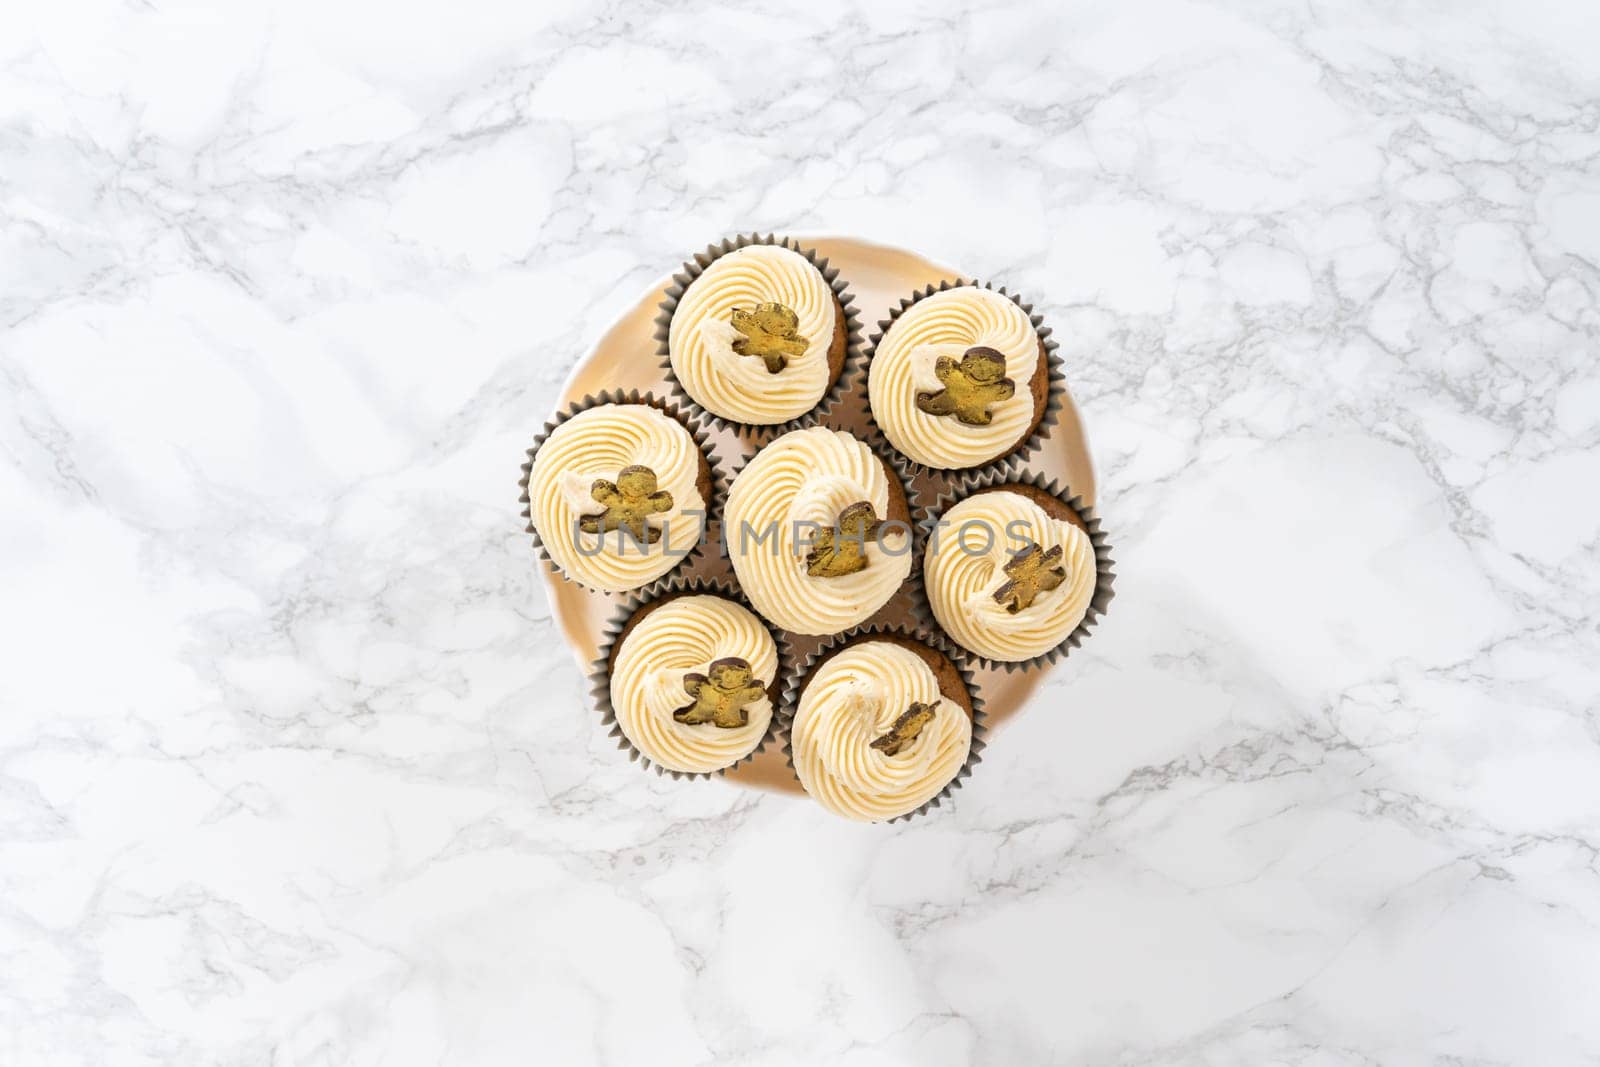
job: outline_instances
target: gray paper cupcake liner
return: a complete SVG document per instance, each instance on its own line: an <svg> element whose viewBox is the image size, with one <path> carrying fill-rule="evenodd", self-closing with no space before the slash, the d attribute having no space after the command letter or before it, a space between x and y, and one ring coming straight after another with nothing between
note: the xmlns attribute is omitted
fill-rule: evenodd
<svg viewBox="0 0 1600 1067"><path fill-rule="evenodd" d="M599 653L590 670L591 696L609 736L617 741L617 747L628 755L630 761L675 779L707 779L720 776L754 759L775 738L792 661L781 631L774 627L751 606L734 581L723 578L686 577L678 574L630 596L620 604L602 632ZM627 624L638 612L668 599L697 594L714 595L738 604L751 612L772 637L777 655L777 675L768 689L774 710L767 731L752 751L726 767L708 772L685 772L664 767L645 754L627 737L616 717L610 694L610 661L613 650ZM773 689L779 690L777 697L771 697Z"/></svg>
<svg viewBox="0 0 1600 1067"><path fill-rule="evenodd" d="M702 422L684 411L675 404L648 392L609 390L576 401L547 421L526 452L519 481L521 514L534 546L545 566L565 581L606 596L624 596L630 593L649 591L701 557L707 551L709 527L719 516L726 489L721 460ZM662 574L634 590L616 594L594 588L580 578L567 574L552 558L532 519L529 486L534 459L539 449L557 427L581 412L609 404L642 404L656 408L679 422L691 435L710 468L710 497L706 502L701 537L692 549Z"/></svg>
<svg viewBox="0 0 1600 1067"><path fill-rule="evenodd" d="M843 430L867 445L878 458L888 465L898 479L905 497L911 541L909 551L911 558L911 570L901 588L864 623L890 608L899 600L907 602L914 608L917 603L916 580L922 555L921 533L923 528L919 520L924 508L920 492L909 475L905 458L888 446L875 428L865 434L852 430ZM729 477L729 488L760 451L758 447L741 457L735 464ZM804 644L826 639L828 635L802 635L783 630L787 642ZM720 533L724 543L728 536L726 523L722 523ZM731 571L731 559L724 559L730 565L730 577L737 582L736 573ZM813 426L803 426L796 429L809 429ZM825 425L829 429L842 429ZM768 441L762 447L774 442Z"/></svg>
<svg viewBox="0 0 1600 1067"><path fill-rule="evenodd" d="M792 725L804 687L815 669L829 655L858 640L881 636L890 636L917 642L943 655L954 665L966 688L972 705L972 726L971 741L966 761L941 791L916 809L883 821L887 823L907 821L921 816L938 807L970 777L973 769L981 760L987 737L985 704L967 653L937 631L925 633L907 626L868 622L828 638L790 671L790 683L785 693L779 727L782 737L782 748L791 772L799 777L794 764L792 741Z"/></svg>
<svg viewBox="0 0 1600 1067"><path fill-rule="evenodd" d="M829 261L791 238L752 233L733 237L711 245L684 263L664 293L655 322L655 336L660 364L671 387L671 396L702 416L709 424L730 429L743 441L762 442L811 423L818 412L836 405L860 364L863 349L861 325L853 296L837 268L829 267ZM782 423L768 424L744 423L718 415L701 405L679 382L670 362L669 333L671 320L685 291L715 260L733 251L752 245L777 245L800 253L819 271L832 290L845 314L846 352L840 371L811 410Z"/></svg>
<svg viewBox="0 0 1600 1067"><path fill-rule="evenodd" d="M1049 651L1023 661L996 660L967 648L939 624L928 597L922 567L918 567L919 589L913 612L919 626L939 633L952 644L961 648L972 661L986 668L1001 669L1009 673L1052 665L1079 646L1105 614L1114 596L1115 566L1111 546L1096 509L1043 473L1024 471L1019 462L1002 469L988 470L963 477L936 499L919 522L923 532L924 554L930 536L940 518L953 506L978 491L1016 484L1027 485L1049 494L1071 509L1084 521L1093 549L1096 568L1095 588L1084 617L1069 635Z"/></svg>
<svg viewBox="0 0 1600 1067"><path fill-rule="evenodd" d="M866 403L866 419L881 430L872 411L869 382L871 362L881 341L895 322L908 308L934 294L955 288L972 287L989 289L1013 301L1028 317L1045 352L1047 375L1047 392L1044 411L1037 426L1020 444L1007 453L972 467L962 468L944 468L932 467L907 457L912 475L929 475L940 478L953 478L1004 468L1007 463L1024 461L1040 449L1058 421L1066 393L1064 362L1059 355L1059 344L1052 336L1051 328L1043 324L1043 316L1035 312L1031 303L1008 291L991 283L955 278L932 283L902 299L878 325L877 330L871 335L861 367L862 389Z"/></svg>

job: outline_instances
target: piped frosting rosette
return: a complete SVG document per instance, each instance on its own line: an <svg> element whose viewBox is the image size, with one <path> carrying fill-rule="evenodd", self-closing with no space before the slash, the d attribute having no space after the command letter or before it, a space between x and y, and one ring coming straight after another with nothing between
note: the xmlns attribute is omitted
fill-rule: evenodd
<svg viewBox="0 0 1600 1067"><path fill-rule="evenodd" d="M678 394L716 420L741 432L771 435L796 426L827 400L837 398L860 347L860 328L850 292L837 270L792 239L751 234L710 246L684 265L664 296L656 333L664 365ZM781 305L794 318L784 326L781 367L755 353L751 337L736 326L736 312L750 314L771 303Z"/></svg>
<svg viewBox="0 0 1600 1067"><path fill-rule="evenodd" d="M800 668L785 699L786 755L808 794L834 814L868 823L909 817L934 807L969 775L982 750L982 700L955 650L900 630L874 625L850 632L824 643Z"/></svg>
<svg viewBox="0 0 1600 1067"><path fill-rule="evenodd" d="M714 454L703 430L674 406L651 395L617 391L589 396L547 424L528 452L521 485L527 529L544 557L567 579L603 592L625 592L643 587L665 575L699 550L708 513L713 505L719 478ZM631 468L649 470L648 496L655 499L641 527L584 528L610 509L594 496L599 481L632 488L625 474Z"/></svg>
<svg viewBox="0 0 1600 1067"><path fill-rule="evenodd" d="M593 698L619 747L646 765L674 777L706 777L724 772L754 757L771 736L784 675L778 636L759 618L731 583L712 579L675 577L623 604L607 626L591 674ZM722 686L728 721L719 723L713 713L718 692L707 692L702 715L684 714L699 699L688 690L701 685ZM718 676L719 667L739 673L732 681Z"/></svg>
<svg viewBox="0 0 1600 1067"><path fill-rule="evenodd" d="M920 586L926 603L918 608L922 622L935 624L983 665L1014 670L1053 661L1080 644L1106 610L1114 594L1114 565L1107 536L1094 509L1040 474L1023 472L1015 466L964 480L957 488L940 496L925 524Z"/></svg>
<svg viewBox="0 0 1600 1067"><path fill-rule="evenodd" d="M1032 306L1000 289L961 280L946 280L903 299L870 340L867 361L868 414L893 448L911 460L913 473L977 471L1012 457L1024 457L1037 449L1057 419L1066 387L1056 344ZM989 421L979 426L950 413L934 414L918 401L952 387L950 377L940 378L941 359L964 366L965 356L980 350L1001 358L1010 395L978 404ZM975 383L980 389L1000 389L999 382ZM1043 396L1035 395L1036 382Z"/></svg>
<svg viewBox="0 0 1600 1067"><path fill-rule="evenodd" d="M868 619L904 587L915 560L906 484L895 464L846 431L814 427L792 431L766 445L735 475L722 520L722 539L742 588L757 611L777 625L800 635L834 634ZM813 574L813 556L827 532L838 530L842 514L860 504L870 505L872 519L883 524L875 535L853 537L841 534L835 546L841 556L861 555L860 561L845 560L845 567L863 564L847 573Z"/></svg>

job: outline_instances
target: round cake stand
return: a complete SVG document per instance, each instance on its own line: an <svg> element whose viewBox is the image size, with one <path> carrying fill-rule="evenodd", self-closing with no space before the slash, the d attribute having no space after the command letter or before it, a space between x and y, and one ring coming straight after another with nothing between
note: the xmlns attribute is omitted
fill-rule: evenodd
<svg viewBox="0 0 1600 1067"><path fill-rule="evenodd" d="M871 336L901 298L926 285L965 274L911 251L844 236L801 236L793 237L839 270L848 283L862 324L863 340ZM650 391L664 398L670 394L654 336L657 307L671 279L667 275L650 288L607 329L590 352L575 365L562 390L558 409L591 394L611 389ZM538 568L556 621L582 670L587 674L598 654L601 634L621 598L591 591L566 581L540 561ZM1096 498L1095 476L1080 417L1069 391L1046 444L1029 458L1027 470L1044 472L1093 505ZM975 673L985 701L990 737L1024 706L1051 666L1019 671L978 668ZM726 775L724 780L744 787L798 793L802 791L778 744L771 743L756 758ZM847 429L865 424L864 387L855 389L830 415L829 423ZM728 431L709 429L727 475L751 450ZM728 574L726 563L713 549L700 555L678 574ZM917 479L922 505L931 504L940 489L936 479ZM907 601L897 597L873 621L903 617Z"/></svg>

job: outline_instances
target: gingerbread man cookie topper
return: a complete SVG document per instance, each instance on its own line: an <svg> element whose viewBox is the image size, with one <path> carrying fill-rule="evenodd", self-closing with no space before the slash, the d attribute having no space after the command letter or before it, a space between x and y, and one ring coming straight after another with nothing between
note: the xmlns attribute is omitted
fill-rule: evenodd
<svg viewBox="0 0 1600 1067"><path fill-rule="evenodd" d="M1002 353L984 346L975 346L968 349L959 361L950 356L940 356L936 362L935 373L943 388L932 392L918 392L915 403L919 410L934 416L952 416L963 425L986 426L992 422L991 406L1014 396L1016 384L1005 376L1006 364Z"/></svg>
<svg viewBox="0 0 1600 1067"><path fill-rule="evenodd" d="M598 478L591 487L591 497L605 509L599 513L579 517L579 529L588 534L604 533L618 529L625 529L638 541L654 545L661 538L661 530L648 525L648 515L669 511L674 504L670 492L657 489L657 475L650 467L641 465L632 465L621 469L615 482Z"/></svg>
<svg viewBox="0 0 1600 1067"><path fill-rule="evenodd" d="M692 672L684 675L684 690L695 699L689 704L673 712L674 721L687 725L711 723L717 728L730 729L748 725L748 712L745 706L768 695L765 687L753 679L753 672L749 662L737 657L729 657L710 662L706 674Z"/></svg>
<svg viewBox="0 0 1600 1067"><path fill-rule="evenodd" d="M1015 614L1031 605L1039 594L1057 588L1065 580L1065 569L1060 564L1063 557L1062 547L1058 545L1045 552L1037 543L1031 542L1016 553L1003 569L1009 579L992 594L995 601L1005 606L1008 613Z"/></svg>
<svg viewBox="0 0 1600 1067"><path fill-rule="evenodd" d="M913 742L921 732L935 716L937 704L932 703L912 703L905 712L898 716L887 732L871 742L871 747L891 757L897 755Z"/></svg>
<svg viewBox="0 0 1600 1067"><path fill-rule="evenodd" d="M866 500L850 504L839 512L833 528L819 530L806 559L806 574L815 577L840 577L864 570L868 564L865 547L868 542L877 539L883 525L877 518L872 504Z"/></svg>
<svg viewBox="0 0 1600 1067"><path fill-rule="evenodd" d="M736 354L762 357L769 373L777 374L787 366L788 360L803 355L809 344L808 339L798 332L798 317L796 312L783 304L775 302L757 303L751 312L736 307L731 313L731 324L742 336L733 340L732 347Z"/></svg>

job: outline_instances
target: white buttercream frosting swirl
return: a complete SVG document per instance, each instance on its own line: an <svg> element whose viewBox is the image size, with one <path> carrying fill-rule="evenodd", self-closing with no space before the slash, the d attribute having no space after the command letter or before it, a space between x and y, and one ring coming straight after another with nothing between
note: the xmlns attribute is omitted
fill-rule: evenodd
<svg viewBox="0 0 1600 1067"><path fill-rule="evenodd" d="M1091 537L1075 524L1049 516L1036 502L1018 493L1000 490L976 493L950 508L932 533L924 557L924 580L929 603L940 626L963 647L994 660L1017 663L1043 654L1061 644L1085 618L1098 579ZM1003 567L1031 541L1046 551L1061 546L1065 579L1054 589L1040 592L1029 606L1012 615L994 595L1008 579Z"/></svg>
<svg viewBox="0 0 1600 1067"><path fill-rule="evenodd" d="M742 423L771 426L804 415L817 405L834 379L828 356L835 335L838 306L833 289L814 265L802 254L780 245L749 245L718 257L687 289L673 313L669 328L669 360L674 376L691 398L712 413ZM734 309L752 310L766 301L780 303L797 313L799 334L807 340L807 349L774 375L759 356L736 354L732 344L742 336L730 323Z"/></svg>
<svg viewBox="0 0 1600 1067"><path fill-rule="evenodd" d="M1010 298L980 286L962 286L932 294L908 307L891 325L877 345L870 362L868 385L872 416L894 447L917 462L939 469L962 469L980 465L1012 452L1034 423L1035 403L1029 384L1043 359L1039 339L1028 315ZM960 360L969 348L982 346L1003 354L1007 376L1015 385L1014 395L989 407L992 422L983 426L965 425L952 416L927 414L916 406L918 392L937 392L942 386L934 371L941 355Z"/></svg>
<svg viewBox="0 0 1600 1067"><path fill-rule="evenodd" d="M649 583L675 566L700 541L707 503L698 489L703 454L689 431L675 419L650 405L634 403L602 404L580 412L557 426L537 450L528 479L530 514L541 541L553 562L570 578L590 588L610 592L625 592ZM642 546L620 529L602 535L579 532L578 518L603 511L590 492L596 479L615 481L625 466L646 465L656 474L658 489L672 494L671 509L648 517L648 524L663 531L656 543Z"/></svg>
<svg viewBox="0 0 1600 1067"><path fill-rule="evenodd" d="M936 674L917 652L892 641L866 639L837 652L813 672L801 693L791 729L791 748L796 772L808 793L831 812L860 821L882 821L913 811L941 792L965 765L971 745L972 723L964 708L941 695ZM887 732L912 703L935 704L935 716L909 745L891 757L871 744Z"/></svg>
<svg viewBox="0 0 1600 1067"><path fill-rule="evenodd" d="M808 575L805 558L819 528L832 528L842 510L855 502L869 501L878 520L890 519L891 473L871 448L847 432L815 427L786 433L763 448L733 480L723 518L722 538L745 594L758 612L784 629L807 635L835 634L866 619L886 603L905 582L912 565L909 529L893 526L865 545L866 568L834 578Z"/></svg>
<svg viewBox="0 0 1600 1067"><path fill-rule="evenodd" d="M691 725L676 722L672 714L693 702L683 685L687 673L705 674L712 661L738 657L751 666L753 683L770 688L778 671L777 649L769 631L755 615L740 604L719 596L696 594L676 597L650 611L624 637L611 666L609 689L614 715L626 738L646 757L669 770L704 774L729 767L751 753L766 735L773 711L771 699L764 697L743 706L749 719L744 726L723 728L710 723Z"/></svg>

